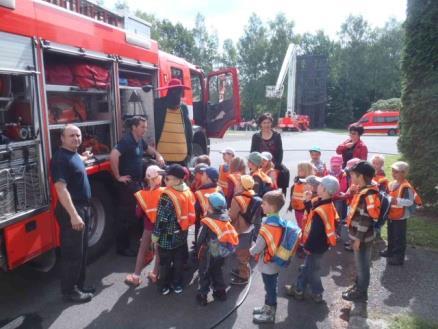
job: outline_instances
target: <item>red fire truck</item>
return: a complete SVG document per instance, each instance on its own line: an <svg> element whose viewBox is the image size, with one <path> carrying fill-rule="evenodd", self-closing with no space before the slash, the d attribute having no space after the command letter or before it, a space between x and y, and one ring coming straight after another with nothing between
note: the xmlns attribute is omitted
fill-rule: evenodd
<svg viewBox="0 0 438 329"><path fill-rule="evenodd" d="M150 39L150 24L135 17L124 17L84 0L0 0L0 221L0 267L4 270L11 270L31 260L36 263L54 259L55 250L59 245L59 231L54 213L56 197L50 178L49 163L53 153L59 145L60 131L66 123L73 122L81 128L84 140L83 149L90 149L96 157L86 165L92 188L92 218L89 230L90 256L95 257L107 248L112 236L113 207L112 194L112 178L107 154L123 133L123 119L133 115L148 115L149 125L146 141L154 146L153 99L163 96L154 91L157 86L164 85L170 78L178 77L193 89L185 92L184 100L189 107L194 125L194 149L196 153L208 153L208 137L222 137L228 127L238 121L240 116L237 72L235 68L223 69L205 76L199 68L181 59L159 51L157 42ZM151 85L150 92L145 91L144 85Z"/></svg>

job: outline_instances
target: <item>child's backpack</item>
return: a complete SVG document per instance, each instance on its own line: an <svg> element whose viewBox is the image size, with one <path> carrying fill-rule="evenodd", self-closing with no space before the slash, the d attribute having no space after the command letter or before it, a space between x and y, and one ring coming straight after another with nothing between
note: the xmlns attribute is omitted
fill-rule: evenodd
<svg viewBox="0 0 438 329"><path fill-rule="evenodd" d="M211 239L208 243L209 251L211 255L212 256L216 258L217 257L222 257L224 258L235 252L236 247L229 243L220 242L219 239L215 238L216 239Z"/></svg>
<svg viewBox="0 0 438 329"><path fill-rule="evenodd" d="M281 267L287 267L290 263L291 259L295 254L301 238L301 230L294 221L286 221L286 227L284 227L282 236L281 241L272 260L274 263Z"/></svg>
<svg viewBox="0 0 438 329"><path fill-rule="evenodd" d="M259 197L263 197L263 195L270 191L272 191L272 185L267 183L263 181L261 181L259 185L258 195Z"/></svg>
<svg viewBox="0 0 438 329"><path fill-rule="evenodd" d="M252 196L252 197L245 213L241 214L241 215L245 220L248 224L253 224L255 228L254 232L254 236L256 237L260 228L262 220L263 215L263 211L261 207L262 202L262 198L257 195Z"/></svg>
<svg viewBox="0 0 438 329"><path fill-rule="evenodd" d="M376 222L375 221L374 227L378 229L382 227L385 223L388 218L389 212L391 207L389 195L384 191L380 191L379 193L380 205L380 210L379 217Z"/></svg>

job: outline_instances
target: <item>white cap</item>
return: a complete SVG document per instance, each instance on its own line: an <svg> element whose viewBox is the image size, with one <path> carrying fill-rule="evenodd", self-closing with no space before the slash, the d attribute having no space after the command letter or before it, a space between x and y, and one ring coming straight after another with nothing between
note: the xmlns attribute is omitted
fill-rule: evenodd
<svg viewBox="0 0 438 329"><path fill-rule="evenodd" d="M146 170L146 178L148 179L152 179L160 175L162 175L166 172L156 165L150 165Z"/></svg>
<svg viewBox="0 0 438 329"><path fill-rule="evenodd" d="M340 185L338 180L336 177L329 175L328 175L318 179L319 180L321 185L331 196L335 195L338 191L340 187Z"/></svg>
<svg viewBox="0 0 438 329"><path fill-rule="evenodd" d="M269 161L271 161L273 158L272 154L269 152L262 152L261 154L263 159Z"/></svg>
<svg viewBox="0 0 438 329"><path fill-rule="evenodd" d="M231 154L229 155L235 156L235 152L233 148L227 148L223 149L220 153L225 154L225 153L227 154Z"/></svg>

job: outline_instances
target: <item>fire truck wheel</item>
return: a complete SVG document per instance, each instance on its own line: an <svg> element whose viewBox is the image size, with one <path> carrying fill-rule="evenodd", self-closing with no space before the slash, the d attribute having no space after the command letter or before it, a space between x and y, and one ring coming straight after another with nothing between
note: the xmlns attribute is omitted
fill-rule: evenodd
<svg viewBox="0 0 438 329"><path fill-rule="evenodd" d="M192 146L192 150L193 156L197 156L205 154L204 150L203 149L199 144L195 143L193 143Z"/></svg>
<svg viewBox="0 0 438 329"><path fill-rule="evenodd" d="M91 207L90 212L91 210L88 232L88 257L91 261L97 258L107 250L108 250L108 246L111 242L113 237L112 225L113 219L113 208L110 196L107 189L103 183L99 182L94 182L91 184L92 190Z"/></svg>
<svg viewBox="0 0 438 329"><path fill-rule="evenodd" d="M391 136L395 136L397 134L396 130L392 129L391 128L388 132L388 135Z"/></svg>

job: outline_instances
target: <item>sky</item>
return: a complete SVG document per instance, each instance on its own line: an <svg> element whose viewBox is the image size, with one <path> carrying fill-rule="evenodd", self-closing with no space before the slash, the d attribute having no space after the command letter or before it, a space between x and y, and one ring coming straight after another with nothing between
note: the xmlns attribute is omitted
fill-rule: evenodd
<svg viewBox="0 0 438 329"><path fill-rule="evenodd" d="M131 10L139 9L145 12L153 14L159 18L165 18L175 22L179 22L188 28L193 28L196 14L201 13L206 19L206 24L210 31L217 31L220 41L230 38L236 42L243 33L249 17L254 12L266 22L274 18L278 12L283 12L291 20L295 22L295 33L314 32L321 29L332 38L336 38L341 25L349 15L362 15L372 27L382 27L389 18L394 18L400 21L404 21L406 17L406 6L407 0L263 0L161 0L157 1L145 0L127 0ZM109 8L113 8L115 0L105 0L105 5Z"/></svg>

